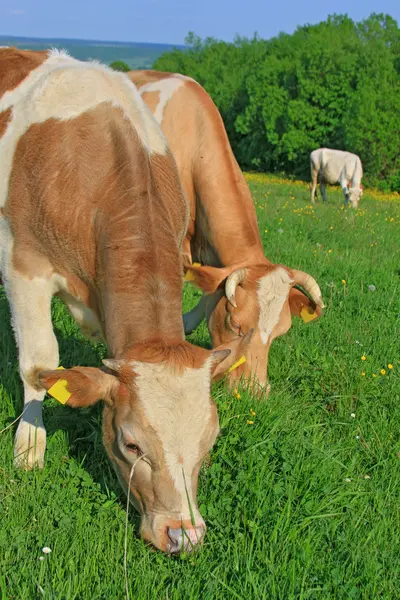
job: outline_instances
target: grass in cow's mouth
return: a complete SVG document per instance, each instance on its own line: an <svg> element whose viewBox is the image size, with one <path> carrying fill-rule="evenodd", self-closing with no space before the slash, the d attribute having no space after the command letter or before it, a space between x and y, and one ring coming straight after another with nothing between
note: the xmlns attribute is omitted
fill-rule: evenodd
<svg viewBox="0 0 400 600"><path fill-rule="evenodd" d="M200 475L198 501L208 530L200 552L183 554L178 561L150 549L135 535L139 519L131 510L128 527L127 568L131 598L139 599L156 598L213 600L217 598L316 599L397 598L400 567L400 452L399 433L400 411L400 277L400 203L371 200L366 189L359 211L341 209L341 192L328 191L329 204L310 207L307 186L254 179L252 185L267 256L273 261L311 272L320 284L327 307L323 318L308 325L297 319L286 336L272 343L269 372L272 391L266 403L260 403L241 387L235 393L220 384L214 389L223 432ZM115 599L125 597L123 560L126 500L107 460L101 442L100 407L75 411L47 398L43 415L49 436L44 471L22 472L13 468L13 426L0 437L0 588L3 598ZM0 431L22 411L22 392L6 299L0 291L0 361L1 378ZM106 348L85 343L61 304L55 301L53 311L63 365L99 365ZM203 323L190 339L204 346L210 343ZM185 308L199 295L191 285L184 288ZM45 546L53 551L40 562Z"/></svg>

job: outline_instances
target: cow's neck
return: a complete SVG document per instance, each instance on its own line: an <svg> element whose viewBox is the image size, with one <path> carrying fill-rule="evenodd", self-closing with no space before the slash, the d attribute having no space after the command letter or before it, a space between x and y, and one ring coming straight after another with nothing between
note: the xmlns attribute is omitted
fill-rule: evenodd
<svg viewBox="0 0 400 600"><path fill-rule="evenodd" d="M138 230L134 226L136 222L132 214L131 227L121 228L118 221L114 226L109 223L101 228L101 240L98 247L99 266L96 284L100 314L110 355L117 358L125 355L134 345L152 341L162 341L166 343L175 343L184 340L182 317L182 273L179 253L175 239L168 229L157 227L158 232L156 238L154 225L150 214Z"/></svg>
<svg viewBox="0 0 400 600"><path fill-rule="evenodd" d="M215 251L221 264L226 266L243 261L256 262L261 262L265 260L261 239L259 233L254 203L248 186L231 150L224 130L221 131L219 144L213 153L213 144L209 144L206 151L202 153L203 160L196 162L200 165L195 174L195 183L197 198L196 228L200 227L199 236L206 240Z"/></svg>

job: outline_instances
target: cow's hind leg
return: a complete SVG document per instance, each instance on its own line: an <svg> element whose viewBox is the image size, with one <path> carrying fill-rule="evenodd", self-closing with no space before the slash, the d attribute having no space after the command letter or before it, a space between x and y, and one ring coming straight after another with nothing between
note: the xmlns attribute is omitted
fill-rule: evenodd
<svg viewBox="0 0 400 600"><path fill-rule="evenodd" d="M327 201L326 190L326 185L325 183L321 181L320 185L320 189L323 200L326 204Z"/></svg>
<svg viewBox="0 0 400 600"><path fill-rule="evenodd" d="M10 304L14 331L19 352L19 366L24 388L24 411L19 423L15 437L14 458L16 466L21 466L25 468L42 467L44 462L44 456L46 444L46 431L43 424L42 413L42 403L46 392L39 386L38 375L41 370L48 369L55 369L58 365L58 344L54 334L51 319L51 300L53 293L53 285L51 280L39 277L28 279L14 272L7 275L5 287Z"/></svg>

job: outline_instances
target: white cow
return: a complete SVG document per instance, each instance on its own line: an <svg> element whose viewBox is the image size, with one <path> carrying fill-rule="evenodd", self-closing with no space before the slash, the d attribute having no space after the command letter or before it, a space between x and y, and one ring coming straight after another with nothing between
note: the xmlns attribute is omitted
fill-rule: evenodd
<svg viewBox="0 0 400 600"><path fill-rule="evenodd" d="M357 208L361 196L363 192L361 181L363 174L361 159L356 155L349 152L324 148L320 148L311 152L310 156L311 176L311 202L314 203L318 177L319 176L321 194L325 202L327 201L326 194L326 184L334 184L339 183L343 191L345 206L350 201L353 208Z"/></svg>

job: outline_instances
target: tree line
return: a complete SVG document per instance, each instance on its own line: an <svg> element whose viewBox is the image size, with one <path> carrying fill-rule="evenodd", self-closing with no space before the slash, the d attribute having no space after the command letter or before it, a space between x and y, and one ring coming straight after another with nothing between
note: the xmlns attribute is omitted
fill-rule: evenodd
<svg viewBox="0 0 400 600"><path fill-rule="evenodd" d="M293 34L283 34L265 41L256 35L251 39L237 37L232 44L209 37L203 40L192 33L186 39L187 51L176 50L164 54L155 61L154 69L189 75L201 83L212 97L222 115L235 155L243 169L288 173L309 179L309 154L313 149L324 146L354 152L360 156L365 170L364 183L386 190L400 190L400 30L396 21L388 15L373 14L367 19L356 23L344 15L334 15L319 24L299 27Z"/></svg>

